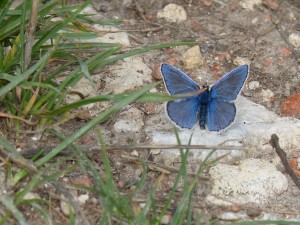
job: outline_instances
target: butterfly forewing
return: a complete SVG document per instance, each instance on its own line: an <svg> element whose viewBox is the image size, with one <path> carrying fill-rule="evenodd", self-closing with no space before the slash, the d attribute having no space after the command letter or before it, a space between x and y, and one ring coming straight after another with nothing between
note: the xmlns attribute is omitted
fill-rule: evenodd
<svg viewBox="0 0 300 225"><path fill-rule="evenodd" d="M211 98L213 99L217 99L221 100L222 99L225 101L234 101L239 93L244 84L246 79L247 79L248 75L249 66L248 65L244 65L236 68L231 71L225 75L212 86L211 91Z"/></svg>
<svg viewBox="0 0 300 225"><path fill-rule="evenodd" d="M193 92L199 89L199 87L192 79L175 67L167 64L162 64L161 67L161 71L165 85L168 91L171 95L176 95L186 93Z"/></svg>

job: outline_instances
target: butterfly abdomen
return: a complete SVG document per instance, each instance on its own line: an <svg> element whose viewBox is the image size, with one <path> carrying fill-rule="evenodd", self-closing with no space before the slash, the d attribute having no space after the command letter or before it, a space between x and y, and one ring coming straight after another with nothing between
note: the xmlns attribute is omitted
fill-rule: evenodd
<svg viewBox="0 0 300 225"><path fill-rule="evenodd" d="M207 90L203 92L199 95L199 103L200 101L199 108L199 121L200 127L201 129L205 129L206 119L207 121L208 106L210 99L210 95L208 90Z"/></svg>

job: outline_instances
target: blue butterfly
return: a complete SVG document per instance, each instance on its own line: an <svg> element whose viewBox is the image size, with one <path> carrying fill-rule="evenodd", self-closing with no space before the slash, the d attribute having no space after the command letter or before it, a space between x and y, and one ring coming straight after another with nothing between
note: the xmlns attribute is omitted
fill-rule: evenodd
<svg viewBox="0 0 300 225"><path fill-rule="evenodd" d="M188 76L175 67L167 64L161 64L161 71L166 88L170 95L182 95L183 97L177 100L171 101L167 103L166 108L167 114L174 123L181 128L193 128L199 119L200 129L207 129L211 131L219 131L224 129L233 123L236 113L236 108L234 102L241 90L248 76L249 70L249 66L247 65L239 66L228 73L220 79L210 88L206 85L202 86L202 89Z"/></svg>

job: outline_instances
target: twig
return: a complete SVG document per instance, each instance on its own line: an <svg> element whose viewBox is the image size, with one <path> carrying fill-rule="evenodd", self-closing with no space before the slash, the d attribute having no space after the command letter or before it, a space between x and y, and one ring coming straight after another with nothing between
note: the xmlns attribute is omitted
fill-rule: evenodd
<svg viewBox="0 0 300 225"><path fill-rule="evenodd" d="M134 0L134 4L138 14L145 22L146 20L146 19L144 15L144 11L145 12L140 5L138 1Z"/></svg>
<svg viewBox="0 0 300 225"><path fill-rule="evenodd" d="M2 117L7 118L20 120L29 125L33 126L39 123L37 122L39 121L34 122L27 120L21 117L12 115L8 113L4 113L0 112L0 117Z"/></svg>
<svg viewBox="0 0 300 225"><path fill-rule="evenodd" d="M56 181L51 181L50 184L57 189L58 192L62 194L65 198L67 198L73 207L76 213L76 215L80 215L80 219L79 221L83 224L90 225L90 222L88 221L84 212L74 197L60 182Z"/></svg>
<svg viewBox="0 0 300 225"><path fill-rule="evenodd" d="M140 151L152 149L170 150L187 149L198 150L200 151L213 149L220 150L239 150L243 151L247 150L247 148L242 146L221 146L199 145L140 145L120 146L116 146L112 145L110 146L106 146L105 150L109 151L122 150L135 150ZM46 148L29 149L22 152L21 153L23 157L29 158L41 151L43 151L43 155L44 155L51 151L53 147L44 147ZM84 152L88 153L97 152L101 149L101 146L97 143L99 142L94 142L89 144L83 145L78 145L79 149L80 147ZM64 150L61 154L66 155L70 154L74 152L72 147L69 147Z"/></svg>
<svg viewBox="0 0 300 225"><path fill-rule="evenodd" d="M271 145L276 151L276 152L280 158L282 163L284 166L287 172L294 182L299 189L300 189L300 183L296 175L290 166L287 159L285 151L279 146L279 139L277 135L276 134L272 134L269 142Z"/></svg>
<svg viewBox="0 0 300 225"><path fill-rule="evenodd" d="M10 151L9 149L4 150L4 149L0 147L0 153L11 160L15 163L21 167L25 167L28 171L33 172L37 172L37 168L36 167L31 161L27 160L17 152Z"/></svg>
<svg viewBox="0 0 300 225"><path fill-rule="evenodd" d="M162 172L166 174L169 174L171 172L176 172L176 174L179 170L178 168L169 166L166 166L155 162L147 161L147 163L150 168L151 169L155 169ZM121 157L130 160L134 160L134 161L138 160L142 160L140 158L126 155L124 154L122 154ZM191 171L187 171L188 176L189 175L196 176L196 174L195 173Z"/></svg>

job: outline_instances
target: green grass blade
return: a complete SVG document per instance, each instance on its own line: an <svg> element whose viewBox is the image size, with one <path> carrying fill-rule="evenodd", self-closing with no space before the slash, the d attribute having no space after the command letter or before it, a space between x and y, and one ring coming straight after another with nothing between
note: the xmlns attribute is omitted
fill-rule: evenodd
<svg viewBox="0 0 300 225"><path fill-rule="evenodd" d="M54 157L71 144L77 139L84 135L87 132L101 122L105 120L111 116L114 113L120 110L125 106L131 103L137 99L137 98L145 93L157 85L159 84L157 83L152 83L154 84L150 84L134 93L121 101L120 101L102 113L97 117L90 121L83 127L76 132L56 147L49 153L34 163L38 166L40 166ZM27 171L23 170L20 170L16 175L16 182L23 178L23 177L27 175Z"/></svg>
<svg viewBox="0 0 300 225"><path fill-rule="evenodd" d="M17 78L0 89L0 97L4 95L20 84L22 82L28 79L29 76L31 75L43 65L47 62L49 55L50 57L50 52L48 52L36 63L27 70L22 74L20 76L16 77Z"/></svg>
<svg viewBox="0 0 300 225"><path fill-rule="evenodd" d="M56 37L58 32L60 31L70 23L84 8L92 2L92 0L87 0L87 1L78 7L77 10L61 23L60 23L53 27L53 29L49 32L48 32L37 41L33 47L33 52L38 50L46 41L54 37Z"/></svg>
<svg viewBox="0 0 300 225"><path fill-rule="evenodd" d="M1 80L5 80L11 82L15 80L16 78L17 77L6 73L0 73L0 78Z"/></svg>
<svg viewBox="0 0 300 225"><path fill-rule="evenodd" d="M51 85L46 83L37 82L33 82L27 81L29 82L23 82L21 85L20 83L20 87L24 88L31 87L38 87L52 90L57 93L61 92L58 89Z"/></svg>
<svg viewBox="0 0 300 225"><path fill-rule="evenodd" d="M19 16L11 16L11 17L4 21L2 21L2 23L0 27L0 41L8 37L13 35L16 31L17 32L21 23L21 17ZM60 0L53 0L44 5L42 5L41 9L39 12L39 17L41 18L50 13L50 12L57 4ZM30 10L27 10L26 13L25 17L26 19L25 21L27 22L29 18L29 16ZM22 7L22 5L19 6Z"/></svg>
<svg viewBox="0 0 300 225"><path fill-rule="evenodd" d="M69 51L75 50L76 52L81 51L86 51L87 49L102 48L113 48L121 46L119 45L121 44L113 43L76 43L78 42L74 43L74 42L72 43L66 43L58 45L57 51L58 50L71 50ZM47 50L53 46L51 45L44 45L42 46L41 46L40 50L43 51Z"/></svg>
<svg viewBox="0 0 300 225"><path fill-rule="evenodd" d="M131 94L116 94L114 95L105 95L88 98L71 103L67 105L65 105L55 110L49 112L45 114L45 116L52 117L58 115L60 115L68 111L78 107L92 103L107 101L120 101L125 98L129 96ZM167 94L159 93L146 93L140 97L135 101L138 102L156 102L160 103L168 101L172 101L178 99L178 97L171 96Z"/></svg>
<svg viewBox="0 0 300 225"><path fill-rule="evenodd" d="M181 154L181 159L185 162L181 164L178 172L172 189L165 204L159 216L159 222L165 214L169 207L170 207L175 195L176 190L181 178L184 176L182 175L187 173L185 172L186 168L186 162L188 154L188 151L184 152L180 148ZM178 132L178 131L175 126L174 129L174 130L178 145L179 144L181 144L181 141Z"/></svg>
<svg viewBox="0 0 300 225"><path fill-rule="evenodd" d="M79 65L80 66L76 67L60 85L58 88L62 93L60 97L57 100L58 95L53 95L49 102L47 106L47 110L50 111L54 106L57 108L61 105L64 100L67 93L67 89L69 86L73 86L83 77L83 73L81 71L81 66ZM106 51L100 53L92 57L85 61L86 65L88 65L90 73L91 72L93 72L90 67L90 63L98 62L102 60L104 58L106 58L110 56L119 50L121 48L117 47L119 48L110 49Z"/></svg>
<svg viewBox="0 0 300 225"><path fill-rule="evenodd" d="M188 209L188 203L191 196L194 192L194 189L199 179L200 174L201 174L206 167L206 164L208 160L211 156L216 150L212 150L205 158L198 168L196 175L193 180L191 185L186 189L184 191L183 196L178 206L170 224L174 225L178 224L182 224L185 218L186 212Z"/></svg>
<svg viewBox="0 0 300 225"><path fill-rule="evenodd" d="M5 198L0 198L0 199L2 203L12 214L16 219L20 225L28 225L28 224L25 219L21 212L18 209L15 205L13 201L13 198L8 196L3 197Z"/></svg>
<svg viewBox="0 0 300 225"><path fill-rule="evenodd" d="M44 218L48 224L52 224L52 220L50 214L49 216L48 210L44 209L41 205L35 202L31 202L30 205L38 211L42 218Z"/></svg>
<svg viewBox="0 0 300 225"><path fill-rule="evenodd" d="M9 10L9 9L13 3L15 1L9 0L11 1L7 1L5 5L0 11L0 25L1 25L4 19L7 14L7 13Z"/></svg>
<svg viewBox="0 0 300 225"><path fill-rule="evenodd" d="M116 191L116 187L113 180L112 175L112 173L109 160L108 157L105 147L104 141L101 134L99 130L97 130L97 132L98 140L101 146L101 150L104 167L104 169L106 177L106 185L109 191L114 192Z"/></svg>
<svg viewBox="0 0 300 225"><path fill-rule="evenodd" d="M1 146L6 150L6 154L14 161L21 165L27 169L31 170L32 171L36 171L36 168L34 164L30 161L26 159L18 152L17 151L11 144L2 137L0 135L0 146Z"/></svg>
<svg viewBox="0 0 300 225"><path fill-rule="evenodd" d="M76 33L70 32L68 33L62 33L62 37L65 39L93 39L98 37L98 35L96 33L92 32L84 32Z"/></svg>
<svg viewBox="0 0 300 225"><path fill-rule="evenodd" d="M189 46L199 44L196 42L174 42L172 43L166 43L158 44L150 46L146 46L146 47L130 51L125 53L108 59L102 62L95 63L91 65L91 67L92 71L96 69L100 68L106 65L111 64L125 58L139 54L147 52L154 50L170 47L181 46Z"/></svg>

